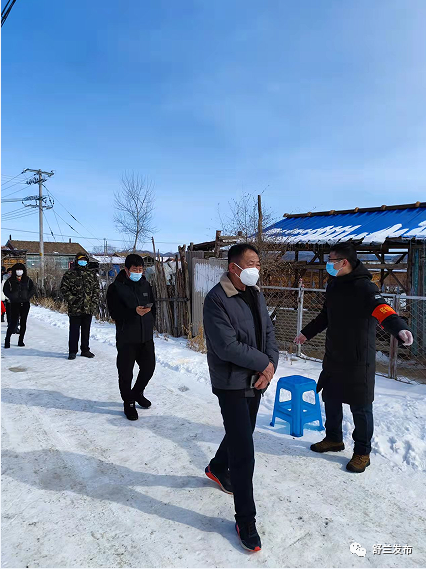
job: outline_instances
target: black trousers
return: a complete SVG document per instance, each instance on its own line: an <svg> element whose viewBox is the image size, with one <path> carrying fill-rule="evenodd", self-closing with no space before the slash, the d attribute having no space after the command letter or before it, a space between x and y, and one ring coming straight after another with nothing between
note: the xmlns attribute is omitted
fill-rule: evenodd
<svg viewBox="0 0 426 569"><path fill-rule="evenodd" d="M252 482L255 462L253 436L261 395L260 391L254 389L255 397L241 397L241 390L215 390L221 410L225 431L225 435L214 457L209 463L213 471L219 473L229 470L233 488L236 522L245 523L255 517L256 511L253 493L253 486Z"/></svg>
<svg viewBox="0 0 426 569"><path fill-rule="evenodd" d="M370 454L371 450L371 441L374 429L372 403L363 405L350 405L351 410L355 427L352 435L354 442L354 453L362 455ZM341 402L327 399L325 402L325 407L326 421L325 425L326 429L326 437L332 441L339 442L343 441L342 425L343 417L343 408Z"/></svg>
<svg viewBox="0 0 426 569"><path fill-rule="evenodd" d="M143 393L155 370L155 355L154 342L152 339L144 343L134 343L117 344L117 365L119 380L119 388L122 399L125 402L135 401L139 394ZM133 369L136 362L139 367L139 372L135 383L132 390Z"/></svg>
<svg viewBox="0 0 426 569"><path fill-rule="evenodd" d="M78 344L80 336L80 328L81 330L81 352L89 351L89 342L90 330L92 315L88 314L84 314L79 316L69 316L70 323L69 334L69 353L78 353Z"/></svg>
<svg viewBox="0 0 426 569"><path fill-rule="evenodd" d="M8 326L6 334L5 341L10 341L11 336L15 331L19 320L20 322L20 327L19 340L23 340L25 335L27 319L30 308L30 302L18 303L12 302L14 303L7 303L10 305L8 317Z"/></svg>

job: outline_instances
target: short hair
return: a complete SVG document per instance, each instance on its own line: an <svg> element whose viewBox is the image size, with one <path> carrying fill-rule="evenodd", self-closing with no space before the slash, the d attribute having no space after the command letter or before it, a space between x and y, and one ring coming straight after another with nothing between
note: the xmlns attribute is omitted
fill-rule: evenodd
<svg viewBox="0 0 426 569"><path fill-rule="evenodd" d="M259 252L256 247L248 243L241 243L234 245L229 249L228 254L228 264L235 262L239 262L247 250L250 250L254 252L259 256Z"/></svg>
<svg viewBox="0 0 426 569"><path fill-rule="evenodd" d="M354 247L351 243L345 242L340 242L342 243L337 243L331 247L330 252L333 252L341 258L348 260L352 268L355 268L358 260L357 253Z"/></svg>
<svg viewBox="0 0 426 569"><path fill-rule="evenodd" d="M139 267L140 266L144 267L144 263L143 259L140 255L132 253L127 256L125 260L125 266L128 270L129 269L133 266Z"/></svg>

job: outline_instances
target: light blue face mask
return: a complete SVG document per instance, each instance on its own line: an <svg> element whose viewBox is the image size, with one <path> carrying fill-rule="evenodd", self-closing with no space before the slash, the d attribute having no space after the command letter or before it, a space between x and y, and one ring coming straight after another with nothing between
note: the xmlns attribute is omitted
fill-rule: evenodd
<svg viewBox="0 0 426 569"><path fill-rule="evenodd" d="M333 262L327 262L326 267L327 272L332 276L335 277L337 276L340 270L341 269L336 269Z"/></svg>
<svg viewBox="0 0 426 569"><path fill-rule="evenodd" d="M140 280L142 276L142 273L138 273L130 272L130 277L129 277L132 281L136 282Z"/></svg>
<svg viewBox="0 0 426 569"><path fill-rule="evenodd" d="M87 266L87 260L78 260L78 265L82 267L83 267Z"/></svg>

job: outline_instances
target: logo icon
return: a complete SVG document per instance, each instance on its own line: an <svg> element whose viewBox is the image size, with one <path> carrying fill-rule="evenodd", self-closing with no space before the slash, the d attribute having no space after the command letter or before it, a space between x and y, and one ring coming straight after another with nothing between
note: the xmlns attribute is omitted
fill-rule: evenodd
<svg viewBox="0 0 426 569"><path fill-rule="evenodd" d="M360 544L356 542L352 542L350 546L350 552L353 554L355 554L360 557L365 557L366 555L366 549L361 546Z"/></svg>

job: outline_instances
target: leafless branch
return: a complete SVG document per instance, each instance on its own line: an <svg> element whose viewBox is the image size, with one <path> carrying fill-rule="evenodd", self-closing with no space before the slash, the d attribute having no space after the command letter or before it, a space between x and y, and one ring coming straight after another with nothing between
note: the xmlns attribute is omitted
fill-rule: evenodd
<svg viewBox="0 0 426 569"><path fill-rule="evenodd" d="M140 243L144 241L153 234L156 230L153 224L154 200L155 202L154 185L152 181L132 173L131 175L125 174L122 179L122 186L120 191L114 194L114 205L115 209L114 222L117 229L126 236L131 244L131 248L134 252Z"/></svg>

